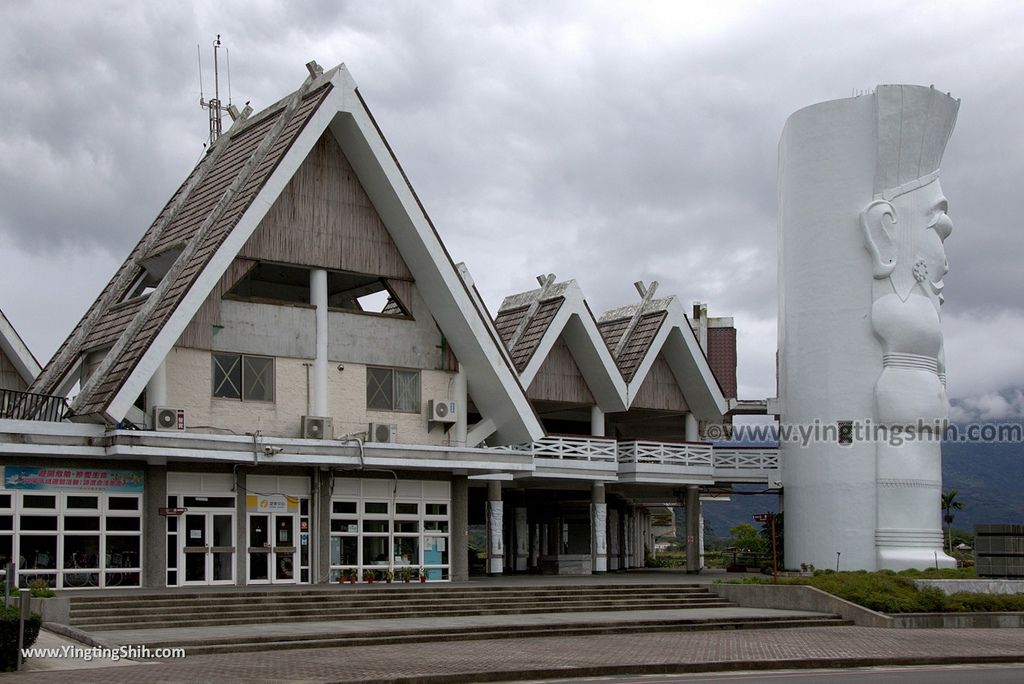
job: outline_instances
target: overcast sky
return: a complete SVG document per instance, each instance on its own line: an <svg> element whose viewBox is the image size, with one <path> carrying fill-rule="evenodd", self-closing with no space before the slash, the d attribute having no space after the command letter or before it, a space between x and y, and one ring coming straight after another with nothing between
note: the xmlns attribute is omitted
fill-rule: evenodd
<svg viewBox="0 0 1024 684"><path fill-rule="evenodd" d="M708 302L712 315L733 316L740 333L739 385L742 398L773 396L776 322L776 146L787 115L804 106L870 89L880 83L931 84L962 99L959 120L943 160L943 183L956 229L946 245L950 261L944 318L951 395L961 399L959 414L995 418L1024 415L1024 306L1021 262L1024 240L1020 208L1024 170L1024 5L1017 3L856 2L844 4L791 3L311 2L19 2L0 5L0 305L43 363L50 356L202 153L207 116L200 108L196 44L201 42L206 96L212 89L210 43L218 32L230 50L232 98L260 109L298 87L312 58L325 67L346 63L453 256L467 263L492 312L504 295L534 287L534 275L551 272L579 282L596 312L635 301L634 280L659 280L659 293Z"/></svg>

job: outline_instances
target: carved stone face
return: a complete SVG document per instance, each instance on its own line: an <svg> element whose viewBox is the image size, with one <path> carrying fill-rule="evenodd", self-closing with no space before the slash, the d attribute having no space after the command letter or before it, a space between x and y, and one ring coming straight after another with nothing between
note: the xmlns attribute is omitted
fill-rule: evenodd
<svg viewBox="0 0 1024 684"><path fill-rule="evenodd" d="M910 230L906 240L899 250L899 263L896 268L910 268L916 281L929 293L936 297L938 302L942 301L943 278L948 271L948 263L943 242L952 233L953 224L947 213L948 203L942 192L940 182L936 180L921 188L896 198L891 202L897 213L898 222Z"/></svg>

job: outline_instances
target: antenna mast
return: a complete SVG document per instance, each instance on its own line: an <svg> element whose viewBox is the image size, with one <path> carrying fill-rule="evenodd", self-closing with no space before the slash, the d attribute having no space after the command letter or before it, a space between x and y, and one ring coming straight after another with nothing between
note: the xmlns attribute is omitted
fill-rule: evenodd
<svg viewBox="0 0 1024 684"><path fill-rule="evenodd" d="M205 100L202 91L201 59L200 63L200 83L201 89L200 106L209 112L209 141L211 145L218 139L222 132L223 104L219 96L219 72L218 51L221 47L220 33L213 43L214 71L214 97L209 100ZM230 75L228 71L228 78L230 83Z"/></svg>

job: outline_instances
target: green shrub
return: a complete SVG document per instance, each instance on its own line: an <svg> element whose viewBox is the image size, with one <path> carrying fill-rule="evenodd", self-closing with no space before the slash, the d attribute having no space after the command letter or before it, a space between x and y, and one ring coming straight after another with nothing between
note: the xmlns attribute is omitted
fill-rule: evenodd
<svg viewBox="0 0 1024 684"><path fill-rule="evenodd" d="M817 570L812 577L780 578L779 583L811 586L846 600L876 611L888 613L1024 611L1024 595L955 594L948 596L938 588L918 588L912 580L920 578L953 579L974 576L970 568L921 571L914 570L895 572L887 570L869 573L865 571L845 572L836 572L832 570ZM732 583L755 584L767 584L772 580L764 577L750 577Z"/></svg>
<svg viewBox="0 0 1024 684"><path fill-rule="evenodd" d="M28 586L32 598L53 598L56 594L49 586L46 580L41 578L37 578L28 582Z"/></svg>
<svg viewBox="0 0 1024 684"><path fill-rule="evenodd" d="M0 671L13 671L17 666L18 646L19 611L17 606L11 606L5 609L0 608ZM32 613L25 623L24 649L31 647L37 639L42 622L41 616L37 613Z"/></svg>

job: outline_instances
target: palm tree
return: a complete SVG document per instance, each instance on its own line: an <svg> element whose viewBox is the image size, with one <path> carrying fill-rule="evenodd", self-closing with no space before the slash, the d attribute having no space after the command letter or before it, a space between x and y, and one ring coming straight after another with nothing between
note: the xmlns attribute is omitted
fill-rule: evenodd
<svg viewBox="0 0 1024 684"><path fill-rule="evenodd" d="M941 505L944 512L943 518L946 525L947 532L949 553L952 555L952 538L951 534L954 517L953 511L963 511L963 502L955 500L959 491L955 489L951 489L941 495Z"/></svg>

